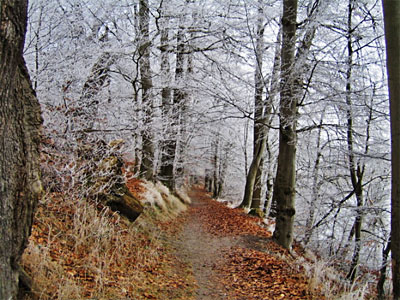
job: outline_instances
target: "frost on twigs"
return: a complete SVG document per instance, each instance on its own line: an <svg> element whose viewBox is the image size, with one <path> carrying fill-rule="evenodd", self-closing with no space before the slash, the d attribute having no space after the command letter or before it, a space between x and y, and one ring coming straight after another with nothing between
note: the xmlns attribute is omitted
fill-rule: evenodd
<svg viewBox="0 0 400 300"><path fill-rule="evenodd" d="M143 210L141 202L131 193L126 185L122 170L123 164L121 149L123 144L123 140L114 140L107 144L103 140L98 140L93 143L85 143L78 148L81 160L80 176L83 187L86 190L88 198L97 200L123 215L131 221L136 220Z"/></svg>

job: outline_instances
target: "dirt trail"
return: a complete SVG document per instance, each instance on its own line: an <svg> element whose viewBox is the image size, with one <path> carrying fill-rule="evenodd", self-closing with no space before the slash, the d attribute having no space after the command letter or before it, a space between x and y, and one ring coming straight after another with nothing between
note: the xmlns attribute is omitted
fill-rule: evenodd
<svg viewBox="0 0 400 300"><path fill-rule="evenodd" d="M192 203L183 229L174 245L176 250L177 257L192 266L194 275L198 285L198 289L196 293L196 299L201 300L206 300L229 299L219 277L215 269L224 262L222 251L227 250L239 243L237 237L217 237L205 231L202 220L197 213L200 210L205 208L206 204L202 200L201 194L194 192L191 193Z"/></svg>
<svg viewBox="0 0 400 300"><path fill-rule="evenodd" d="M305 300L326 299L318 290L310 290L308 281L304 274L301 266L294 263L293 258L286 250L280 247L272 241L270 232L264 227L259 218L246 215L241 209L229 209L224 205L213 200L203 189L195 187L189 195L192 199L192 203L183 219L182 227L172 243L175 257L186 266L191 268L198 286L195 296L196 300L217 300L221 299L238 300L253 300L278 299Z"/></svg>

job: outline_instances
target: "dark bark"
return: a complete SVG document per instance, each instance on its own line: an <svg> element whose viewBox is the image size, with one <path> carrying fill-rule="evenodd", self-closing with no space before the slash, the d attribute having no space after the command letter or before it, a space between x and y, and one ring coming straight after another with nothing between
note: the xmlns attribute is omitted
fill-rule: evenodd
<svg viewBox="0 0 400 300"><path fill-rule="evenodd" d="M218 186L219 176L219 144L220 142L219 135L217 135L213 143L213 169L212 189L212 197L216 199L219 193L218 189L219 185Z"/></svg>
<svg viewBox="0 0 400 300"><path fill-rule="evenodd" d="M388 262L388 257L390 252L391 246L391 244L390 239L389 241L382 251L382 265L380 269L380 276L377 284L377 288L378 296L377 295L378 300L384 300L385 298L385 293L384 286L386 279L387 266Z"/></svg>
<svg viewBox="0 0 400 300"><path fill-rule="evenodd" d="M277 242L286 248L290 249L293 238L293 226L295 211L296 163L296 152L297 134L296 130L297 106L303 98L302 89L305 75L308 71L306 62L315 34L317 25L311 21L297 50L296 55L294 55L296 40L296 35L297 1L293 0L288 0L284 2L284 10L282 20L282 29L281 70L280 134L279 139L279 149L277 175L275 179L273 199L276 203L277 208L276 227L273 237L277 240ZM319 11L319 2L316 2L315 8L308 17L311 20Z"/></svg>
<svg viewBox="0 0 400 300"><path fill-rule="evenodd" d="M279 146L278 164L273 196L277 204L277 208L276 227L273 236L277 243L288 249L291 249L293 238L293 227L295 212L295 169L296 147L296 122L297 104L294 98L296 92L295 89L294 73L293 68L294 66L296 34L297 0L284 0L283 5L282 30L281 66L280 123Z"/></svg>
<svg viewBox="0 0 400 300"><path fill-rule="evenodd" d="M363 194L362 183L365 167L365 165L358 165L356 166L354 150L353 127L352 91L352 77L353 57L354 53L353 48L353 40L352 35L353 31L352 24L352 19L354 0L350 0L348 6L348 17L347 40L347 47L348 55L347 62L346 83L347 125L347 139L349 167L351 182L354 190L357 202L357 207L356 216L353 227L355 239L354 246L354 250L349 272L346 277L352 282L356 279L361 247L361 233L363 218L362 209L363 205Z"/></svg>
<svg viewBox="0 0 400 300"><path fill-rule="evenodd" d="M27 7L27 1L0 0L0 120L0 151L1 155L0 162L0 175L1 179L0 200L0 299L17 299L19 275L19 264L20 258L26 246L31 230L34 210L42 191L39 170L39 156L40 128L42 121L40 113L40 107L33 90L23 56L24 41L26 29Z"/></svg>
<svg viewBox="0 0 400 300"><path fill-rule="evenodd" d="M384 14L385 31L387 59L387 65L389 89L391 124L391 147L392 181L391 204L392 208L391 213L391 240L392 262L393 288L394 300L400 299L400 208L400 118L400 63L400 2L391 0L383 0Z"/></svg>

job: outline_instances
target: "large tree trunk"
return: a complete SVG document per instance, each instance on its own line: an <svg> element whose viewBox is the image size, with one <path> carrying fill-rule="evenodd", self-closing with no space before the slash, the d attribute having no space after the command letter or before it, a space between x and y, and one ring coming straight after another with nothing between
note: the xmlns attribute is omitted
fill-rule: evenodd
<svg viewBox="0 0 400 300"><path fill-rule="evenodd" d="M140 79L142 91L143 120L142 137L142 158L140 170L147 180L153 180L153 175L154 153L151 127L152 121L152 98L151 91L153 86L151 74L150 53L150 46L151 44L149 36L149 28L150 16L148 0L139 0L139 28L140 38L139 53L140 57L139 61Z"/></svg>
<svg viewBox="0 0 400 300"><path fill-rule="evenodd" d="M40 107L34 93L22 54L26 29L27 1L0 0L0 120L0 141L0 174L1 180L0 199L1 203L0 210L0 299L16 299L18 291L18 264L30 234L34 210L41 193L41 186L39 170L39 155L40 127L42 120L40 114Z"/></svg>
<svg viewBox="0 0 400 300"><path fill-rule="evenodd" d="M392 188L391 237L392 263L393 285L394 300L400 299L400 209L400 121L400 58L399 54L400 50L400 2L392 0L383 0L384 11L384 15L387 58L387 64L389 84L390 109L391 121L391 133L392 149L391 153L392 163Z"/></svg>
<svg viewBox="0 0 400 300"><path fill-rule="evenodd" d="M280 120L279 148L278 163L273 196L277 204L277 208L276 227L273 236L277 243L288 249L291 248L293 240L293 227L295 212L295 179L296 137L296 122L297 104L295 100L295 78L293 68L294 64L296 35L297 0L284 0L283 5L282 30L281 69Z"/></svg>

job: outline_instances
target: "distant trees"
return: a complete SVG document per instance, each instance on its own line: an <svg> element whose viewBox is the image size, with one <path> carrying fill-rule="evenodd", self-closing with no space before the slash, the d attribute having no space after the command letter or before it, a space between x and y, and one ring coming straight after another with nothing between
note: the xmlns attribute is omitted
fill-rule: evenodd
<svg viewBox="0 0 400 300"><path fill-rule="evenodd" d="M215 197L228 199L253 211L272 211L271 217L277 217L276 240L289 249L293 236L321 254L354 262L346 266L350 280L354 280L359 265L366 264L373 269L381 266L388 239L388 202L390 169L387 101L383 68L381 12L377 0L341 1L250 0L246 1L189 0L85 1L56 1L32 0L29 31L25 53L44 112L46 135L68 154L77 149L72 136L82 129L90 140L100 139L107 142L118 137L126 141L123 151L134 163L134 174L152 180L160 180L172 189L177 188L188 178L206 177L209 189ZM84 126L72 127L80 122Z"/></svg>
<svg viewBox="0 0 400 300"><path fill-rule="evenodd" d="M22 0L18 1L0 0L0 97L1 101L0 108L0 149L1 153L0 166L1 187L0 194L0 299L17 299L20 267L19 261L26 246L31 230L34 210L42 192L42 187L40 179L39 162L40 127L42 122L39 104L34 93L23 56L24 39L26 30L27 10L28 2Z"/></svg>
<svg viewBox="0 0 400 300"><path fill-rule="evenodd" d="M400 149L400 88L399 84L400 80L400 5L398 1L383 0L386 44L387 46L387 66L389 86L390 109L391 119L392 162L392 189L391 233L392 268L393 284L393 291L394 299L400 299L400 209L400 159L399 155Z"/></svg>

